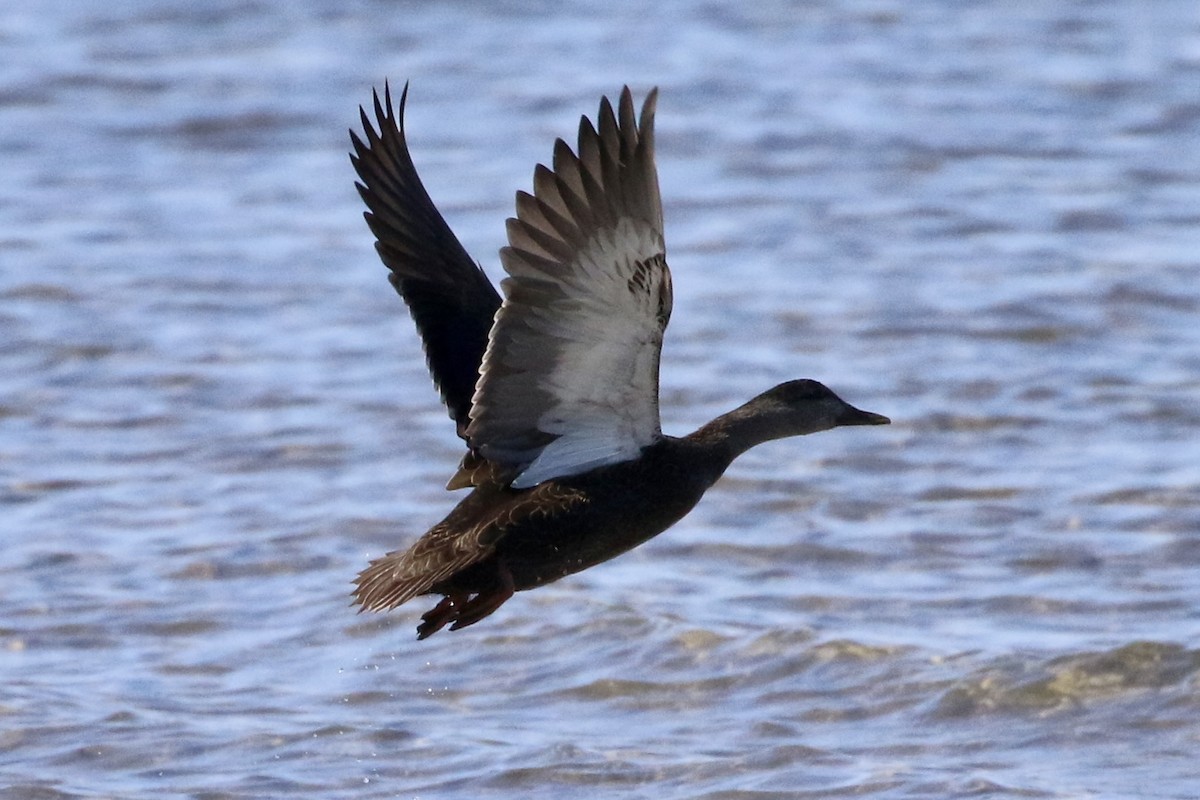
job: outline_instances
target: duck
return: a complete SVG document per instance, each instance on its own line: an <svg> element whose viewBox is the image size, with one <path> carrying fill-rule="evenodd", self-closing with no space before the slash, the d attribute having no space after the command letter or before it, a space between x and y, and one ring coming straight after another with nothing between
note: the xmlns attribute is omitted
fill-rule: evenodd
<svg viewBox="0 0 1200 800"><path fill-rule="evenodd" d="M455 236L421 182L408 149L404 122L407 82L395 112L388 82L373 94L374 122L360 105L362 135L350 130L357 189L368 210L363 214L391 283L407 306L422 340L429 373L467 450L446 488L471 490L446 516L410 545L374 559L357 576L352 596L360 611L391 611L419 596L441 596L417 626L417 639L473 625L492 614L517 592L534 589L615 558L671 527L692 509L739 455L764 442L850 426L889 424L887 416L857 409L815 379L784 381L685 436L666 435L659 424L659 370L661 349L673 302L672 278L667 264L654 138L657 88L647 94L638 113L627 85L614 105L603 96L595 123L582 116L574 149L559 137L554 144L551 166L536 165L531 192L519 191L499 259L507 276L497 289Z"/></svg>

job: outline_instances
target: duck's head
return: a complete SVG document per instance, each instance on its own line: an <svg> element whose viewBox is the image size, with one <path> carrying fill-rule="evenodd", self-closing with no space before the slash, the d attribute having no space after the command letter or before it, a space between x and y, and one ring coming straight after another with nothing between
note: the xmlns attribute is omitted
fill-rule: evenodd
<svg viewBox="0 0 1200 800"><path fill-rule="evenodd" d="M752 399L743 408L747 414L758 418L771 428L772 438L802 435L828 430L839 426L890 424L890 418L879 414L861 410L849 404L820 382L808 379L799 379L780 384Z"/></svg>

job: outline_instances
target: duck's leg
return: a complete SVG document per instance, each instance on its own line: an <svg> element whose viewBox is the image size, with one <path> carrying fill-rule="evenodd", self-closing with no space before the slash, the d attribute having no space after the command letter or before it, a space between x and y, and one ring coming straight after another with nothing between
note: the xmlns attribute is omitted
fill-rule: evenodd
<svg viewBox="0 0 1200 800"><path fill-rule="evenodd" d="M508 568L501 562L497 562L497 568L496 573L499 580L496 586L478 593L459 609L449 630L455 631L473 624L485 618L495 611L514 594L515 590L513 578Z"/></svg>
<svg viewBox="0 0 1200 800"><path fill-rule="evenodd" d="M437 605L422 616L422 623L417 627L418 639L423 640L439 630L459 614L467 602L469 593L452 593L445 596Z"/></svg>

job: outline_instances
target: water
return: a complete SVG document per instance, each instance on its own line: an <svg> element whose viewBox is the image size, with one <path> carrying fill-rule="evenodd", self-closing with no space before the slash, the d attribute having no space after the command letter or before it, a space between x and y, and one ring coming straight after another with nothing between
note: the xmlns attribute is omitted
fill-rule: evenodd
<svg viewBox="0 0 1200 800"><path fill-rule="evenodd" d="M523 797L604 796L738 800L807 797L1188 798L1200 795L1200 503L1199 412L1200 11L1192 2L636 4L440 3L50 2L0 10L0 527L0 787L12 798ZM417 537L456 500L441 489L460 452L427 378L413 328L374 255L352 184L346 129L382 78L413 81L408 119L417 165L457 233L493 275L513 194L604 93L661 86L658 149L677 302L663 360L664 427L681 434L781 379L812 376L895 424L774 443L747 454L681 525L621 559L512 601L475 629L413 641L420 603L383 616L356 616L347 605L349 581L368 559Z"/></svg>

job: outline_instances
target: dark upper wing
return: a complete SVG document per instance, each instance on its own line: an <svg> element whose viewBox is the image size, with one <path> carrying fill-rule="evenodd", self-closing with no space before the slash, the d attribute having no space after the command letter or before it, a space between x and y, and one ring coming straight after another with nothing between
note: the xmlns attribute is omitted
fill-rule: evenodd
<svg viewBox="0 0 1200 800"><path fill-rule="evenodd" d="M365 110L359 107L366 143L354 131L350 132L355 153L350 158L362 182L355 185L370 211L363 215L377 240L376 250L391 273L388 278L407 304L422 338L430 372L464 439L479 369L495 314L502 300L480 267L473 262L434 205L419 178L407 148L403 120L407 83L401 97L398 116L393 113L389 87L385 84L384 102L374 91L374 111L379 131L372 126Z"/></svg>

